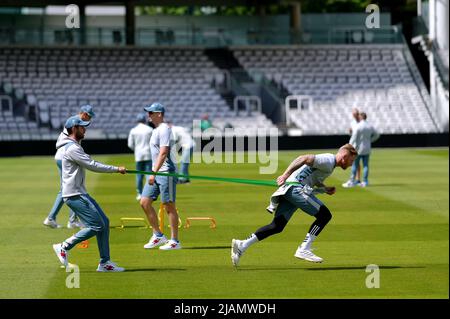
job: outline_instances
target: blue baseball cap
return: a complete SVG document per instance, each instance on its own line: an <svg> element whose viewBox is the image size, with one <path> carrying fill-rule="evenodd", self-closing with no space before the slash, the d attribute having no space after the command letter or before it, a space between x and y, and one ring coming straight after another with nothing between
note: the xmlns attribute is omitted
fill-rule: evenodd
<svg viewBox="0 0 450 319"><path fill-rule="evenodd" d="M136 121L142 123L146 123L148 121L147 118L146 114L144 113L139 113L136 118Z"/></svg>
<svg viewBox="0 0 450 319"><path fill-rule="evenodd" d="M65 128L71 128L75 126L83 126L85 127L89 125L90 123L90 121L85 121L81 120L79 116L77 115L75 116L73 116L68 119L67 120L65 124Z"/></svg>
<svg viewBox="0 0 450 319"><path fill-rule="evenodd" d="M148 112L160 112L164 113L165 111L165 109L163 105L159 103L154 103L148 106L144 107L144 110Z"/></svg>
<svg viewBox="0 0 450 319"><path fill-rule="evenodd" d="M94 114L93 107L90 105L89 104L81 106L80 112L84 112L88 114L91 118L95 117L95 112Z"/></svg>

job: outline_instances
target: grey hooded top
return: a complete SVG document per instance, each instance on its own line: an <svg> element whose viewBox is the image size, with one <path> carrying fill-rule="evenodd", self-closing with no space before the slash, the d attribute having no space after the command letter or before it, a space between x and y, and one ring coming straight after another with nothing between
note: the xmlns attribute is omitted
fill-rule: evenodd
<svg viewBox="0 0 450 319"><path fill-rule="evenodd" d="M85 186L85 169L86 169L96 172L118 172L118 167L103 164L92 159L89 155L84 152L84 150L80 144L66 135L57 141L56 148L58 149L62 148L62 197L65 198L88 193Z"/></svg>

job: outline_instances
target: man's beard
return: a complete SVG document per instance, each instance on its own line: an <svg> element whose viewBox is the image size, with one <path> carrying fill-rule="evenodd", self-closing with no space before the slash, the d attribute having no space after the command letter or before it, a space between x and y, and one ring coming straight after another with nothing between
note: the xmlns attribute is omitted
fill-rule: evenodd
<svg viewBox="0 0 450 319"><path fill-rule="evenodd" d="M80 132L77 132L76 137L78 141L82 140L84 138L84 134Z"/></svg>

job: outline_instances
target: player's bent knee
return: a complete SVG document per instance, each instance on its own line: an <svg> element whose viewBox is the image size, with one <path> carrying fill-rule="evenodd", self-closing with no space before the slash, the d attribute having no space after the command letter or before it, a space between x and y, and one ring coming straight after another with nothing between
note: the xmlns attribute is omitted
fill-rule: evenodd
<svg viewBox="0 0 450 319"><path fill-rule="evenodd" d="M101 224L96 224L98 225L90 225L85 228L87 228L97 233L98 232L99 232L103 231L105 227Z"/></svg>
<svg viewBox="0 0 450 319"><path fill-rule="evenodd" d="M288 221L282 216L277 216L279 217L275 217L271 224L273 229L274 233L278 233L282 232L287 224Z"/></svg>
<svg viewBox="0 0 450 319"><path fill-rule="evenodd" d="M268 237L278 233L282 232L288 222L284 216L278 216L273 219L272 223L262 227L255 232L255 234L259 240L262 240Z"/></svg>
<svg viewBox="0 0 450 319"><path fill-rule="evenodd" d="M168 202L161 203L166 207L175 207L175 202L170 201Z"/></svg>
<svg viewBox="0 0 450 319"><path fill-rule="evenodd" d="M273 229L273 233L276 234L281 233L283 231L284 227L280 227L276 225L274 225Z"/></svg>
<svg viewBox="0 0 450 319"><path fill-rule="evenodd" d="M151 206L153 201L151 198L143 197L142 197L140 201L140 203L141 207L145 209Z"/></svg>
<svg viewBox="0 0 450 319"><path fill-rule="evenodd" d="M318 219L320 219L325 222L329 222L332 218L332 215L328 208L324 205L322 205L319 210L315 217Z"/></svg>
<svg viewBox="0 0 450 319"><path fill-rule="evenodd" d="M177 214L177 212L176 207L174 202L165 202L167 203L163 203L163 204L165 208L168 213L172 213Z"/></svg>

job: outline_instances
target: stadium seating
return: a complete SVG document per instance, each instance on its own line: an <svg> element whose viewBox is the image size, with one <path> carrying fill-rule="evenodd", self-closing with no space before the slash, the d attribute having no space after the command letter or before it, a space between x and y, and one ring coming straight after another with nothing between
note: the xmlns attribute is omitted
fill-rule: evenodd
<svg viewBox="0 0 450 319"><path fill-rule="evenodd" d="M429 98L422 80L414 63L408 63L410 53L405 45L311 45L300 47L279 47L233 48L234 55L245 69L262 71L266 78L287 90L291 95L304 95L312 98L313 106L291 110L288 115L291 123L302 131L302 135L318 135L347 134L349 128L351 109L355 107L368 114L368 120L382 133L416 133L437 132L436 127L428 108Z"/></svg>
<svg viewBox="0 0 450 319"><path fill-rule="evenodd" d="M54 139L66 118L78 112L81 105L87 103L92 104L97 115L89 131L89 138L125 138L134 123L137 112L143 112L144 105L157 101L167 106L166 118L177 125L191 127L194 119L200 119L202 114L208 114L213 121L233 123L233 119L241 119L234 125L244 127L250 132L254 132L258 126L267 127L275 127L262 113L244 114L235 114L216 90L211 86L211 81L219 71L200 49L174 49L162 48L154 49L130 48L0 48L0 81L4 90L20 94L16 98L26 100L26 107L35 109L36 121L27 120L28 111L24 112L26 116L19 116L12 110L2 106L0 110L1 118L0 135L5 139L18 139L32 135L44 139Z"/></svg>
<svg viewBox="0 0 450 319"><path fill-rule="evenodd" d="M97 116L89 131L89 138L125 138L133 125L136 114L148 103L159 101L168 106L167 119L178 125L191 127L193 119L198 119L204 114L208 114L218 128L224 128L231 124L248 135L257 134L258 128L270 129L276 126L260 112L235 114L211 84L222 75L201 49L187 48L30 48L0 48L0 82L3 92L0 96L0 137L4 140L29 139L54 139L67 117L78 112L80 105L89 103L94 106ZM311 96L313 104L307 107L290 110L288 121L304 135L348 134L351 109L356 107L368 114L368 120L383 134L436 132L436 126L428 107L429 97L408 50L405 45L330 45L243 47L232 48L233 54L246 71L263 72L264 76L293 95ZM17 101L23 101L21 111L14 109ZM30 110L34 111L34 116L29 118Z"/></svg>

